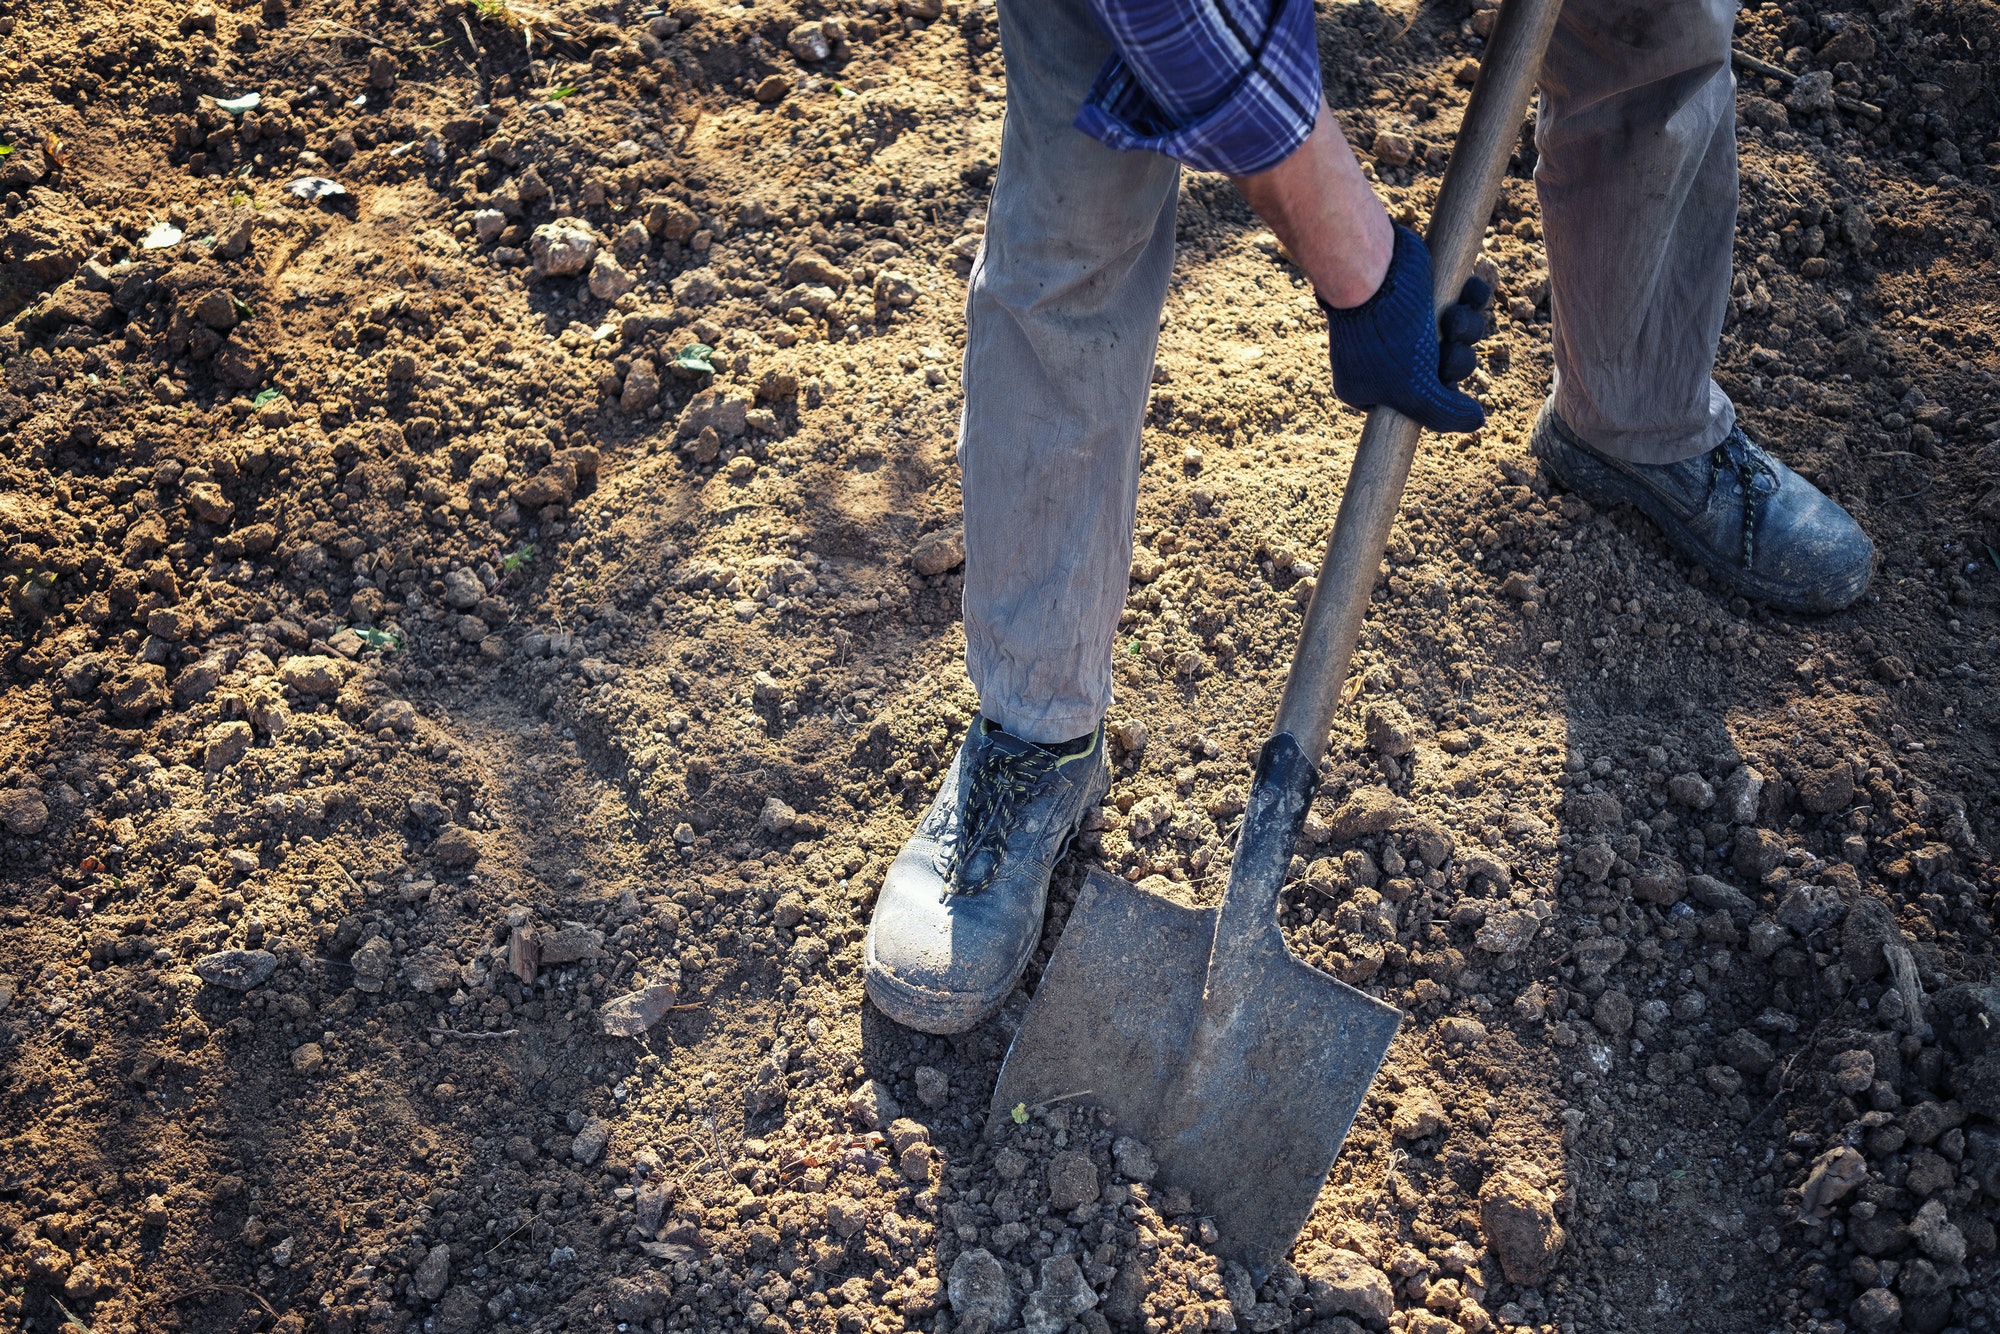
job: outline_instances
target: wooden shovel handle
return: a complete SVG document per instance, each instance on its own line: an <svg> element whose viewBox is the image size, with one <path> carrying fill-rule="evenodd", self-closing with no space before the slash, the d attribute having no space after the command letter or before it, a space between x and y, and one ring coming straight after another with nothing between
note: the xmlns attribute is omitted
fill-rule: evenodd
<svg viewBox="0 0 2000 1334"><path fill-rule="evenodd" d="M1289 733L1315 764L1324 753L1356 641L1420 435L1418 423L1386 407L1372 410L1364 426L1276 719L1275 732ZM1436 304L1440 309L1453 302L1471 273L1560 9L1560 0L1504 0L1439 193L1427 240L1433 256Z"/></svg>

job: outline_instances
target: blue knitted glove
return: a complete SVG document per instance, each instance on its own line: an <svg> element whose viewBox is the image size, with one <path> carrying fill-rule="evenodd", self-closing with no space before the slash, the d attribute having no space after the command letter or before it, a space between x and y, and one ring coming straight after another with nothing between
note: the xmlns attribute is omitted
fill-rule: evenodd
<svg viewBox="0 0 2000 1334"><path fill-rule="evenodd" d="M1485 332L1485 307L1492 294L1479 278L1468 279L1457 303L1444 309L1441 321L1432 303L1433 271L1427 245L1415 232L1398 223L1392 261L1376 294L1357 307L1338 308L1319 302L1328 319L1332 372L1336 397L1360 410L1387 405L1436 432L1469 432L1483 426L1486 414L1474 399L1449 387L1469 375L1475 366L1475 345Z"/></svg>

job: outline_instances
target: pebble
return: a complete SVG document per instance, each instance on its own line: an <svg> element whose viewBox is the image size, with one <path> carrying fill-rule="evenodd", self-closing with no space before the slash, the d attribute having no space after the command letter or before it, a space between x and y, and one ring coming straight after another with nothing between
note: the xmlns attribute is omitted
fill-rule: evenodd
<svg viewBox="0 0 2000 1334"><path fill-rule="evenodd" d="M1122 1136L1115 1139L1112 1148L1114 1166L1117 1172L1131 1180L1142 1182L1151 1181L1158 1172L1157 1160L1148 1146L1143 1142L1128 1136Z"/></svg>
<svg viewBox="0 0 2000 1334"><path fill-rule="evenodd" d="M435 1301L442 1297L449 1283L451 1258L449 1245L441 1243L432 1247L418 1266L412 1280L412 1285L418 1296L428 1301Z"/></svg>
<svg viewBox="0 0 2000 1334"><path fill-rule="evenodd" d="M570 1154L573 1160L585 1166L595 1163L602 1154L608 1141L610 1126L599 1117L589 1117L576 1133L571 1143Z"/></svg>
<svg viewBox="0 0 2000 1334"><path fill-rule="evenodd" d="M308 1076L319 1074L325 1067L325 1057L322 1047L317 1043L308 1042L294 1049L291 1054L291 1062L295 1071Z"/></svg>
<svg viewBox="0 0 2000 1334"><path fill-rule="evenodd" d="M1050 1208L1064 1212L1098 1199L1100 1191L1096 1166L1087 1154L1066 1150L1053 1156L1046 1170Z"/></svg>
<svg viewBox="0 0 2000 1334"><path fill-rule="evenodd" d="M1408 1091L1399 1102L1392 1117L1391 1130L1394 1139L1406 1141L1426 1138L1449 1125L1444 1108L1436 1095L1426 1088L1418 1087Z"/></svg>
<svg viewBox="0 0 2000 1334"><path fill-rule="evenodd" d="M363 944L349 960L353 968L355 989L366 993L378 993L382 991L393 967L393 948L386 938L377 936Z"/></svg>
<svg viewBox="0 0 2000 1334"><path fill-rule="evenodd" d="M677 989L672 983L662 983L635 990L606 1002L598 1012L603 1031L609 1036L638 1037L660 1021L677 1001Z"/></svg>
<svg viewBox="0 0 2000 1334"><path fill-rule="evenodd" d="M962 529L953 528L933 533L920 540L911 551L910 564L917 574L927 577L939 575L962 565L965 559L964 537Z"/></svg>
<svg viewBox="0 0 2000 1334"><path fill-rule="evenodd" d="M204 982L230 990L247 991L267 981L277 967L278 961L275 955L265 949L249 950L224 950L202 956L195 961L194 970Z"/></svg>
<svg viewBox="0 0 2000 1334"><path fill-rule="evenodd" d="M1566 1239L1549 1198L1547 1179L1539 1169L1527 1163L1507 1163L1488 1174L1480 1190L1480 1222L1490 1250L1509 1282L1525 1287L1537 1287L1550 1277Z"/></svg>
<svg viewBox="0 0 2000 1334"><path fill-rule="evenodd" d="M949 1080L943 1072L928 1066L918 1066L913 1074L918 1100L927 1107L934 1109L940 1107L947 1101L949 1094Z"/></svg>
<svg viewBox="0 0 2000 1334"><path fill-rule="evenodd" d="M1372 153L1376 161L1384 166L1399 167L1410 162L1414 154L1414 145L1410 137L1399 132L1385 130L1377 134L1372 145Z"/></svg>
<svg viewBox="0 0 2000 1334"><path fill-rule="evenodd" d="M1039 1285L1023 1305L1021 1313L1023 1334L1062 1334L1072 1320L1097 1306L1097 1298L1073 1255L1057 1255L1041 1261Z"/></svg>
<svg viewBox="0 0 2000 1334"><path fill-rule="evenodd" d="M955 1327L967 1334L988 1334L1008 1328L1014 1313L1014 1299L1005 1271L999 1260L982 1247L962 1251L952 1264L947 1281L947 1297L956 1318Z"/></svg>
<svg viewBox="0 0 2000 1334"><path fill-rule="evenodd" d="M865 1130L881 1130L901 1117L901 1108L884 1084L874 1079L869 1079L855 1089L849 1096L847 1103L848 1114Z"/></svg>
<svg viewBox="0 0 2000 1334"><path fill-rule="evenodd" d="M48 821L48 807L39 794L30 791L15 789L0 792L0 827L16 837L32 837L42 833Z"/></svg>
<svg viewBox="0 0 2000 1334"><path fill-rule="evenodd" d="M1310 1265L1307 1274L1309 1299L1316 1317L1354 1316L1377 1328L1383 1325L1395 1309L1394 1292L1387 1274L1357 1253L1347 1249L1336 1249Z"/></svg>
<svg viewBox="0 0 2000 1334"><path fill-rule="evenodd" d="M585 271L599 252L599 241L585 226L572 220L559 220L537 226L529 239L528 250L534 279L571 276Z"/></svg>
<svg viewBox="0 0 2000 1334"><path fill-rule="evenodd" d="M1363 729L1367 744L1383 755L1398 758L1412 754L1417 740L1415 725L1408 711L1396 701L1374 701L1367 706L1363 715Z"/></svg>

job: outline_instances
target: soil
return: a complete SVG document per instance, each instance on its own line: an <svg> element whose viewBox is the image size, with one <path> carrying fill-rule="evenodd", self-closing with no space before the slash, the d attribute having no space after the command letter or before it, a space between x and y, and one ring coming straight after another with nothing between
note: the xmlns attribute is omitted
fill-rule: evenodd
<svg viewBox="0 0 2000 1334"><path fill-rule="evenodd" d="M962 672L954 437L961 294L992 181L1005 88L991 5L925 0L557 8L272 0L237 8L0 1L0 533L0 1326L39 1330L748 1330L764 1334L1254 1330L1992 1330L2000 1316L2000 982L1994 974L2000 456L1994 214L1997 14L1965 3L1753 6L1742 14L1740 95L1743 195L1735 297L1717 374L1754 432L1858 514L1881 554L1874 590L1850 613L1795 619L1714 594L1638 519L1555 492L1524 451L1549 372L1547 287L1525 140L1486 247L1500 299L1476 382L1492 421L1479 436L1428 443L1410 484L1283 919L1299 954L1411 1013L1290 1263L1258 1276L1218 1261L1216 1232L1095 1109L1060 1102L984 1128L996 1068L1088 866L1209 904L1361 421L1330 399L1311 294L1225 181L1190 176L1150 418L1131 598L1120 640L1113 794L1058 877L1044 950L999 1018L951 1040L901 1031L864 1005L857 967L872 895L977 705ZM1331 101L1398 214L1424 222L1492 10L1333 4L1320 17Z"/></svg>

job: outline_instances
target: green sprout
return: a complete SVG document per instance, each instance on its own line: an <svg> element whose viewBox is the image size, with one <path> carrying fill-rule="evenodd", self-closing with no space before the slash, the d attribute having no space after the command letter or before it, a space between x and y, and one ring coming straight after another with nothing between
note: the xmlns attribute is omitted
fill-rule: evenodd
<svg viewBox="0 0 2000 1334"><path fill-rule="evenodd" d="M715 374L715 369L711 360L714 354L714 349L706 344L694 343L682 350L676 357L672 365L677 369L694 373Z"/></svg>
<svg viewBox="0 0 2000 1334"><path fill-rule="evenodd" d="M275 388L266 388L253 397L252 402L253 407L261 407L282 397L281 391Z"/></svg>
<svg viewBox="0 0 2000 1334"><path fill-rule="evenodd" d="M10 156L16 151L16 145L0 145L0 159Z"/></svg>
<svg viewBox="0 0 2000 1334"><path fill-rule="evenodd" d="M1026 1125L1029 1119L1028 1108L1024 1102L1019 1102L1010 1110L1010 1117L1015 1125Z"/></svg>
<svg viewBox="0 0 2000 1334"><path fill-rule="evenodd" d="M501 571L503 575L511 576L531 563L535 553L534 544L524 544L520 549L504 557L501 563Z"/></svg>
<svg viewBox="0 0 2000 1334"><path fill-rule="evenodd" d="M546 100L553 101L572 96L581 90L577 86L565 84L550 90L547 95Z"/></svg>
<svg viewBox="0 0 2000 1334"><path fill-rule="evenodd" d="M403 642L400 636L382 630L371 628L354 628L354 633L369 647L386 652L394 651L400 649Z"/></svg>

